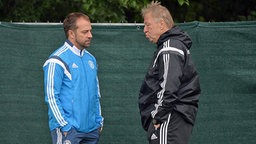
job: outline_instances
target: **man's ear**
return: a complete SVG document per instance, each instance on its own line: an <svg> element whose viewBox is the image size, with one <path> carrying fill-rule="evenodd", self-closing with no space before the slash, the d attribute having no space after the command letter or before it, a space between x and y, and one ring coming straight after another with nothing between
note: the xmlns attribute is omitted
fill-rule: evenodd
<svg viewBox="0 0 256 144"><path fill-rule="evenodd" d="M167 26L164 20L162 18L160 21L160 28L161 30L165 30L167 27Z"/></svg>
<svg viewBox="0 0 256 144"><path fill-rule="evenodd" d="M69 38L74 39L75 39L75 34L73 30L68 30L68 32Z"/></svg>

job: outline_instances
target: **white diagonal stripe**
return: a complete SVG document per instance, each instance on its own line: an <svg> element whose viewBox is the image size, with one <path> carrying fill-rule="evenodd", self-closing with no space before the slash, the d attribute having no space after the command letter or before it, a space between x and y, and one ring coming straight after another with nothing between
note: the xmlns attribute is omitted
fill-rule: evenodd
<svg viewBox="0 0 256 144"><path fill-rule="evenodd" d="M181 50L177 48L173 47L171 47L169 46L170 40L166 41L163 45L163 48L159 51L154 61L153 66L154 68L156 63L156 62L160 54L165 51L170 51L177 52L182 55L184 56L184 52ZM189 51L188 52L189 54Z"/></svg>
<svg viewBox="0 0 256 144"><path fill-rule="evenodd" d="M65 66L64 63L59 60L55 58L51 58L49 59L45 62L43 66L45 66L49 63L56 63L60 65L64 70L64 72L69 79L72 80L71 74L70 73Z"/></svg>

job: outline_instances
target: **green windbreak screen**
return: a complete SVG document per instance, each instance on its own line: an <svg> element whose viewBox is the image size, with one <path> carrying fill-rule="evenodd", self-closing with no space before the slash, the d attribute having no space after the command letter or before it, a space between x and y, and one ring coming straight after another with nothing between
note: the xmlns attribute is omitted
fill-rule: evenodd
<svg viewBox="0 0 256 144"><path fill-rule="evenodd" d="M199 110L196 121L190 141L190 144L254 144L256 140L256 32L256 22L237 22L213 23L191 22L192 23L176 24L189 33L193 41L191 52L194 62L199 72L202 91L199 106ZM65 36L61 24L14 24L1 22L0 27L0 103L1 108L0 113L0 144L17 144L21 143L32 144L47 144L51 143L51 138L48 126L47 108L44 101L43 78L43 74L42 67L47 57L65 41ZM99 79L102 98L101 97L102 113L104 117L104 125L103 132L100 139L100 144L147 144L146 134L141 126L137 102L139 89L155 49L155 45L150 43L144 36L142 25L99 25L93 24L93 40L91 45L88 49L97 59L99 70Z"/></svg>

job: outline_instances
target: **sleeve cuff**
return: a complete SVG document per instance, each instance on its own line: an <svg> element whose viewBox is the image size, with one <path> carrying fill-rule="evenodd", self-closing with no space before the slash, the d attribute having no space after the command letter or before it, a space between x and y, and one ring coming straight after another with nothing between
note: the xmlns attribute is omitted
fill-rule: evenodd
<svg viewBox="0 0 256 144"><path fill-rule="evenodd" d="M63 127L61 129L62 132L67 132L73 127L69 124L68 124Z"/></svg>
<svg viewBox="0 0 256 144"><path fill-rule="evenodd" d="M160 124L160 122L155 119L153 119L152 122L154 125Z"/></svg>

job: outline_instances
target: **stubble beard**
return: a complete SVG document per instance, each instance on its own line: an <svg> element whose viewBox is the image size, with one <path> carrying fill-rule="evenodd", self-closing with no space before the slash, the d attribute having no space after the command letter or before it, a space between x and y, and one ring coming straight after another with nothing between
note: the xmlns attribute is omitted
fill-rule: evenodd
<svg viewBox="0 0 256 144"><path fill-rule="evenodd" d="M77 39L76 38L76 42L79 46L79 47L81 50L84 49L88 48L90 45L91 40L90 39L86 41L82 42ZM89 43L88 44L88 42L89 42Z"/></svg>

